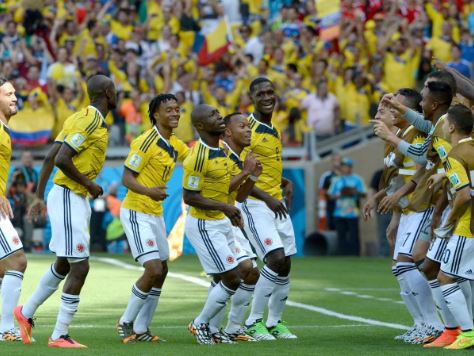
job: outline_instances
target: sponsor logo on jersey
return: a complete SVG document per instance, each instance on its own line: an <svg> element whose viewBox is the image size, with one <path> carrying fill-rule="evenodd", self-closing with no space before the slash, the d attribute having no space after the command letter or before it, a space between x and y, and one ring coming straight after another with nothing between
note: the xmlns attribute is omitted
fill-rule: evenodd
<svg viewBox="0 0 474 356"><path fill-rule="evenodd" d="M460 184L460 180L458 174L456 173L449 175L449 179L453 187L455 187Z"/></svg>
<svg viewBox="0 0 474 356"><path fill-rule="evenodd" d="M190 176L189 175L187 184L189 188L196 189L199 187L200 177L192 176Z"/></svg>
<svg viewBox="0 0 474 356"><path fill-rule="evenodd" d="M85 137L80 134L81 133L77 133L71 138L70 142L76 147L80 147L85 140Z"/></svg>
<svg viewBox="0 0 474 356"><path fill-rule="evenodd" d="M141 156L137 154L133 154L129 162L130 166L137 168L140 164L142 160L142 158Z"/></svg>

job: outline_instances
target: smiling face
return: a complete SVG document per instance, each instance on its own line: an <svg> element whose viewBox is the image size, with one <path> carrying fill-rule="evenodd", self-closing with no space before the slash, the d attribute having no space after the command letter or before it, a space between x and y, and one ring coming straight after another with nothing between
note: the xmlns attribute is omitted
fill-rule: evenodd
<svg viewBox="0 0 474 356"><path fill-rule="evenodd" d="M272 113L274 109L276 102L276 95L273 83L268 81L264 81L255 85L251 94L251 98L257 112L268 115Z"/></svg>
<svg viewBox="0 0 474 356"><path fill-rule="evenodd" d="M161 103L158 109L154 114L155 118L160 125L173 129L178 127L180 116L180 108L177 101L171 99Z"/></svg>
<svg viewBox="0 0 474 356"><path fill-rule="evenodd" d="M0 86L0 111L7 120L9 120L11 116L15 115L18 111L17 106L17 99L15 94L15 90L13 86L10 82L6 82Z"/></svg>
<svg viewBox="0 0 474 356"><path fill-rule="evenodd" d="M207 111L208 111L206 117L202 122L202 129L210 134L215 136L219 136L223 134L225 130L225 124L222 116L218 110L212 106L208 106Z"/></svg>
<svg viewBox="0 0 474 356"><path fill-rule="evenodd" d="M225 137L233 142L238 146L242 148L249 146L251 141L251 130L248 121L245 116L240 114L236 114L231 117L231 119L227 125L225 131Z"/></svg>

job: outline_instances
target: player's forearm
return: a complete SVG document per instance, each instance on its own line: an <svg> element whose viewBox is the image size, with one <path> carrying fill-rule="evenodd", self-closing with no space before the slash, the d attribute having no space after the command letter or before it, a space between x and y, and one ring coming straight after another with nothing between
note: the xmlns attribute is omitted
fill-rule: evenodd
<svg viewBox="0 0 474 356"><path fill-rule="evenodd" d="M70 158L62 158L58 160L58 157L56 157L55 165L69 178L73 180L86 188L90 186L92 182L88 177L77 170Z"/></svg>
<svg viewBox="0 0 474 356"><path fill-rule="evenodd" d="M233 192L239 188L246 180L249 177L250 173L245 171L241 171L240 173L233 177L232 178L230 182L229 189L229 193Z"/></svg>
<svg viewBox="0 0 474 356"><path fill-rule="evenodd" d="M468 78L463 75L453 68L446 66L444 68L454 76L456 82L457 92L471 101L474 101L474 82L472 81Z"/></svg>
<svg viewBox="0 0 474 356"><path fill-rule="evenodd" d="M193 207L204 210L216 210L224 212L226 209L228 204L216 201L204 197L199 193L201 192L191 191L184 189L183 192L183 199L186 204Z"/></svg>
<svg viewBox="0 0 474 356"><path fill-rule="evenodd" d="M408 182L393 194L395 195L400 199L405 196L411 193L415 190L416 186L416 183L412 181Z"/></svg>
<svg viewBox="0 0 474 356"><path fill-rule="evenodd" d="M255 183L256 182L251 179L247 179L239 188L236 198L237 201L239 202L243 202L249 196L251 192L254 187Z"/></svg>
<svg viewBox="0 0 474 356"><path fill-rule="evenodd" d="M443 189L443 194L441 194L435 205L434 213L433 214L437 216L441 216L444 210L448 205L448 198L447 196L446 185Z"/></svg>
<svg viewBox="0 0 474 356"><path fill-rule="evenodd" d="M129 170L125 167L124 170L122 177L122 184L128 189L135 193L148 196L149 194L150 189L149 188L144 186L138 182L133 172Z"/></svg>
<svg viewBox="0 0 474 356"><path fill-rule="evenodd" d="M431 121L425 119L423 115L408 108L404 116L408 122L421 132L429 133L432 129L433 125Z"/></svg>
<svg viewBox="0 0 474 356"><path fill-rule="evenodd" d="M258 188L254 186L251 191L250 195L256 198L265 202L269 201L268 200L273 198L271 195Z"/></svg>
<svg viewBox="0 0 474 356"><path fill-rule="evenodd" d="M399 152L408 157L418 164L425 165L427 161L426 157L427 149L427 145L422 146L410 144L407 142L398 138L398 142L396 143L394 142Z"/></svg>
<svg viewBox="0 0 474 356"><path fill-rule="evenodd" d="M447 226L454 225L465 212L469 206L469 202L471 201L470 193L470 189L471 188L467 187L457 192L454 200L452 209L449 214L445 225Z"/></svg>
<svg viewBox="0 0 474 356"><path fill-rule="evenodd" d="M49 180L49 178L54 167L55 158L61 146L61 143L54 143L52 147L45 158L41 170L38 183L37 189L35 194L38 199L44 200L44 196L45 188Z"/></svg>

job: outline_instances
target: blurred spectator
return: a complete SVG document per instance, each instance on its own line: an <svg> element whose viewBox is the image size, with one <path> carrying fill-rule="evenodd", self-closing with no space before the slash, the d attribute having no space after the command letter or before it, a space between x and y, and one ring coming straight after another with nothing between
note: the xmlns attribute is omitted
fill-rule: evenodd
<svg viewBox="0 0 474 356"><path fill-rule="evenodd" d="M301 103L301 107L307 110L307 124L314 132L318 140L323 140L334 135L339 129L339 106L336 97L332 94L328 92L328 85L327 80L324 78L317 83L317 92L309 95L304 98Z"/></svg>
<svg viewBox="0 0 474 356"><path fill-rule="evenodd" d="M318 186L319 190L319 195L320 199L324 199L326 202L326 216L327 226L329 230L335 230L336 228L335 220L334 216L334 212L336 205L334 200L330 199L328 192L334 179L339 176L341 167L341 158L340 154L336 152L332 154L330 164L331 162L331 168L323 173L320 178Z"/></svg>
<svg viewBox="0 0 474 356"><path fill-rule="evenodd" d="M109 187L109 191L106 197L107 211L104 217L103 225L105 225L107 245L107 252L117 254L122 254L126 252L127 246L126 237L120 221L120 213L121 201L117 197L118 183L114 183Z"/></svg>
<svg viewBox="0 0 474 356"><path fill-rule="evenodd" d="M24 246L24 250L28 252L31 250L32 238L32 230L31 223L28 223L26 216L28 209L28 204L29 198L27 190L27 186L24 177L20 171L15 171L10 178L10 186L7 193L7 198L9 199L13 214L12 224L18 232L18 234L21 239Z"/></svg>
<svg viewBox="0 0 474 356"><path fill-rule="evenodd" d="M388 257L390 252L386 233L387 228L391 220L391 214L381 214L376 211L377 230L378 246L378 256ZM371 179L369 188L368 192L368 196L371 197L376 194L379 190L380 185L379 185L382 175L383 169L375 171Z"/></svg>
<svg viewBox="0 0 474 356"><path fill-rule="evenodd" d="M360 254L359 237L359 208L362 200L366 194L366 187L361 177L352 173L353 163L350 158L343 158L341 161L340 172L340 176L334 178L328 191L329 198L334 200L336 204L334 212L335 223L338 237L338 247L340 255L353 255L357 256Z"/></svg>
<svg viewBox="0 0 474 356"><path fill-rule="evenodd" d="M452 44L451 49L451 55L452 61L447 64L450 67L455 69L462 74L468 78L472 79L474 78L472 72L472 64L465 60L461 58L461 47L455 44Z"/></svg>
<svg viewBox="0 0 474 356"><path fill-rule="evenodd" d="M23 176L23 179L26 186L26 191L32 194L36 192L37 185L39 180L39 175L37 171L33 166L34 163L33 158L31 151L23 151L21 155L21 165L16 168L14 172Z"/></svg>

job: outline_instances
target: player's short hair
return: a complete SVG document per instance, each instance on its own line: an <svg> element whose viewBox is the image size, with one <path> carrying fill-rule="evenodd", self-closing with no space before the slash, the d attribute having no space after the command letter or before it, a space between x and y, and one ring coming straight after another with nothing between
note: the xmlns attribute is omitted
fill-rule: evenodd
<svg viewBox="0 0 474 356"><path fill-rule="evenodd" d="M461 104L457 104L449 108L447 118L448 121L453 124L458 132L465 135L470 135L472 132L474 124L474 116L471 110L467 107Z"/></svg>
<svg viewBox="0 0 474 356"><path fill-rule="evenodd" d="M421 113L422 111L421 104L422 98L421 94L417 91L413 89L409 88L400 88L396 93L396 95L400 95L406 98L407 105L409 108Z"/></svg>
<svg viewBox="0 0 474 356"><path fill-rule="evenodd" d="M233 117L238 115L242 115L242 113L240 112L233 112L233 113L226 115L223 119L224 122L227 127L228 125L228 123L229 125Z"/></svg>
<svg viewBox="0 0 474 356"><path fill-rule="evenodd" d="M452 92L452 96L454 96L455 95L457 90L456 81L453 75L447 71L443 70L435 70L437 71L430 72L427 77L429 79L435 79L440 82L442 82L446 84L450 87Z"/></svg>
<svg viewBox="0 0 474 356"><path fill-rule="evenodd" d="M262 77L264 76L254 79L250 84L249 89L250 93L253 93L255 89L255 87L259 84L267 82L273 85L273 82L269 79L266 77Z"/></svg>
<svg viewBox="0 0 474 356"><path fill-rule="evenodd" d="M430 92L430 96L437 102L441 105L445 105L449 106L450 105L453 98L453 95L452 90L450 86L444 82L438 81L440 82L437 81L433 82L428 82L427 86Z"/></svg>
<svg viewBox="0 0 474 356"><path fill-rule="evenodd" d="M8 79L6 77L2 76L0 76L0 87L4 85L4 84L8 82Z"/></svg>
<svg viewBox="0 0 474 356"><path fill-rule="evenodd" d="M149 108L148 112L150 121L155 125L156 121L154 117L153 116L156 111L159 110L161 104L164 102L171 100L178 102L178 101L175 95L168 93L164 94L160 94L153 98L149 104Z"/></svg>

